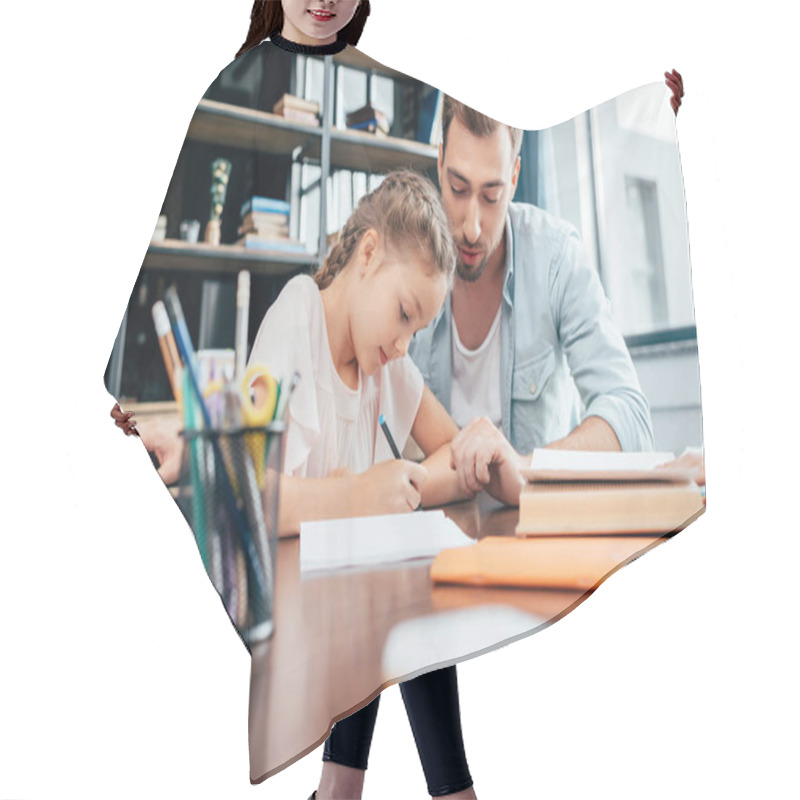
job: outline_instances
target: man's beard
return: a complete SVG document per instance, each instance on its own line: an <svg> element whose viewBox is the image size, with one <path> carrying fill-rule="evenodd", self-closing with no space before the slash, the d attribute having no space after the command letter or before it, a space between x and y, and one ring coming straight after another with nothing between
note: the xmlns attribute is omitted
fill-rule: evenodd
<svg viewBox="0 0 800 800"><path fill-rule="evenodd" d="M467 282L475 282L481 277L488 263L488 255L484 256L481 260L472 266L467 266L463 261L460 251L457 258L456 270L458 277Z"/></svg>

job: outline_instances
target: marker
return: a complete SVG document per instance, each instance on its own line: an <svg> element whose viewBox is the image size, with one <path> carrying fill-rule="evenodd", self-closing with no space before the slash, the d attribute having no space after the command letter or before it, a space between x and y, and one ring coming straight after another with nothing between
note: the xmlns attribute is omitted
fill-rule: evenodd
<svg viewBox="0 0 800 800"><path fill-rule="evenodd" d="M240 383L245 373L247 354L247 345L250 297L250 273L244 269L238 273L236 302L235 339L235 381Z"/></svg>
<svg viewBox="0 0 800 800"><path fill-rule="evenodd" d="M395 459L401 459L402 457L385 420L385 417L382 413L379 417L379 424L383 431L394 456Z"/></svg>
<svg viewBox="0 0 800 800"><path fill-rule="evenodd" d="M179 354L176 346L165 305L160 299L152 306L152 315L160 349L167 373L174 399L180 404L181 400L181 383L180 372L181 366Z"/></svg>

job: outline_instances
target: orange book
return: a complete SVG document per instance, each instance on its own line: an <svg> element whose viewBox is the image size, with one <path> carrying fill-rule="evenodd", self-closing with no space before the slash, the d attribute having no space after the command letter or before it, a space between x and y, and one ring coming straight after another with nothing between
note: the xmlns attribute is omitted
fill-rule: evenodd
<svg viewBox="0 0 800 800"><path fill-rule="evenodd" d="M483 586L539 588L553 588L585 591L594 588L611 573L663 540L663 537L559 537L528 539L503 536L488 536L473 546L442 550L431 565L431 577L434 582Z"/></svg>

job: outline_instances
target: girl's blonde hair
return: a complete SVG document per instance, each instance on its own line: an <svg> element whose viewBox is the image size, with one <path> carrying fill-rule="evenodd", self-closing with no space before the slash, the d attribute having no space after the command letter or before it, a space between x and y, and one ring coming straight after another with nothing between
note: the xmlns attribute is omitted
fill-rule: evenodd
<svg viewBox="0 0 800 800"><path fill-rule="evenodd" d="M399 169L388 174L378 188L363 196L340 233L323 265L313 277L321 290L327 288L349 262L356 250L364 233L370 229L375 229L386 243L397 251L406 253L410 250L423 259L428 261L436 272L444 275L450 288L455 270L456 250L438 192L432 182L422 175L409 169Z"/></svg>

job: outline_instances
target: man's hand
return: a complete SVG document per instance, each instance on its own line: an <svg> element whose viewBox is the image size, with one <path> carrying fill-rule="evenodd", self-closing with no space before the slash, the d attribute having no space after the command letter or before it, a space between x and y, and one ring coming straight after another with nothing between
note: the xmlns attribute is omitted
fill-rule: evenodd
<svg viewBox="0 0 800 800"><path fill-rule="evenodd" d="M450 466L457 472L459 487L463 492L475 494L485 489L496 499L510 505L518 505L521 488L526 483L521 473L522 459L503 435L487 417L481 417L472 421L459 432L451 443L451 455Z"/></svg>
<svg viewBox="0 0 800 800"><path fill-rule="evenodd" d="M158 473L166 485L170 485L179 481L183 450L183 441L179 434L181 427L181 418L177 415L144 417L139 423L131 420L132 412L123 412L116 403L111 413L116 425L128 435L138 435L148 452L154 453L159 464Z"/></svg>
<svg viewBox="0 0 800 800"><path fill-rule="evenodd" d="M181 421L179 416L153 416L138 422L133 419L133 412L124 412L116 402L110 413L116 424L127 436L134 435L140 437L147 450L155 455L159 464L158 473L166 485L171 485L179 480L183 450L183 441L180 436Z"/></svg>
<svg viewBox="0 0 800 800"><path fill-rule="evenodd" d="M175 484L179 479L182 459L184 442L179 433L181 426L181 418L176 415L169 417L160 417L156 416L139 422L138 427L139 435L147 450L155 455L159 464L158 473L166 485Z"/></svg>
<svg viewBox="0 0 800 800"><path fill-rule="evenodd" d="M671 90L673 94L670 103L676 117L681 103L681 99L684 95L684 91L682 77L674 68L671 72L665 72L666 84Z"/></svg>
<svg viewBox="0 0 800 800"><path fill-rule="evenodd" d="M691 449L686 449L677 459L665 463L659 466L666 469L671 468L685 469L692 472L694 479L698 486L705 486L705 480L704 457L702 451Z"/></svg>

